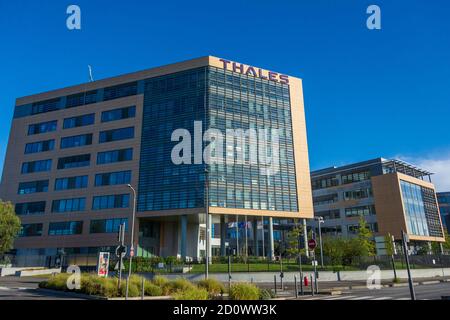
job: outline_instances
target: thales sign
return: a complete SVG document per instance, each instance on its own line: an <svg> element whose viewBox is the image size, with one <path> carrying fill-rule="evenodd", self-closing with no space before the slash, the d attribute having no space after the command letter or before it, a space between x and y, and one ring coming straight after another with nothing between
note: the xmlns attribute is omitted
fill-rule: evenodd
<svg viewBox="0 0 450 320"><path fill-rule="evenodd" d="M246 75L250 75L262 79L266 79L271 81L278 82L285 84L289 84L289 78L287 75L281 74L274 72L269 71L265 71L262 69L253 67L223 59L219 59L223 64L223 68L226 70L232 70L233 72L237 72Z"/></svg>

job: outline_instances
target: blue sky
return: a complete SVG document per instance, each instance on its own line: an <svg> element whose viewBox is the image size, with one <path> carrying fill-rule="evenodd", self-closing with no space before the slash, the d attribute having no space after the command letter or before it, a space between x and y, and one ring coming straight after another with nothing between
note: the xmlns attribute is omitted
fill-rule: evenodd
<svg viewBox="0 0 450 320"><path fill-rule="evenodd" d="M450 24L448 20L449 4L446 0L424 1L305 0L287 1L282 0L234 1L146 1L138 0L116 1L20 1L0 2L1 69L0 84L0 105L3 115L0 120L0 166L3 162L15 98L87 81L87 64L94 66L94 77L98 79L210 54L303 78L311 168L315 169L378 157L399 157L437 172L435 180L440 190L450 189ZM70 32L66 27L66 7L71 4L80 5L82 15L82 30ZM381 7L381 30L367 30L366 25L366 7L375 3Z"/></svg>

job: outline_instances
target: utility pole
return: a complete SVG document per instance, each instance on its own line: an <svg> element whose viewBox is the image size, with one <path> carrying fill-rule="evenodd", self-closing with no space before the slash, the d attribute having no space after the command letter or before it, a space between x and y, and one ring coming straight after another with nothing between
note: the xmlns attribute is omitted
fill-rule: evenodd
<svg viewBox="0 0 450 320"><path fill-rule="evenodd" d="M205 254L206 252L205 263L205 279L209 279L209 270L210 240L210 233L209 226L210 222L209 219L210 219L209 214L209 204L208 175L209 172L207 168L205 168L205 195L206 193L205 202L205 211L206 215L205 219L206 223L206 247Z"/></svg>
<svg viewBox="0 0 450 320"><path fill-rule="evenodd" d="M301 237L302 235L299 228L298 239L298 253L299 265L300 283L300 287L301 295L303 295L303 274L302 269L301 252ZM305 247L306 249L306 244Z"/></svg>
<svg viewBox="0 0 450 320"><path fill-rule="evenodd" d="M123 255L123 254L125 250L124 240L125 228L125 223L123 223L119 225L118 238L119 245L116 249L116 255L119 259L118 266L118 290L120 290L122 275Z"/></svg>
<svg viewBox="0 0 450 320"><path fill-rule="evenodd" d="M136 205L136 193L135 189L131 186L131 184L126 185L132 190L133 194L133 202L132 223L131 231L130 252L130 257L129 266L128 279L126 287L126 299L128 299L129 285L131 275L132 263L132 258L134 255L134 229L135 225Z"/></svg>
<svg viewBox="0 0 450 320"><path fill-rule="evenodd" d="M416 300L416 298L413 284L413 280L411 274L410 266L409 261L408 251L407 247L408 237L403 230L401 231L402 237L402 243L405 259L407 270L408 276L408 280L411 298L411 300Z"/></svg>
<svg viewBox="0 0 450 320"><path fill-rule="evenodd" d="M388 234L389 240L390 242L391 240L392 251L391 258L393 269L394 275L394 279L397 279L397 275L395 263L395 259L394 257L396 253L395 243L394 239L395 240L393 235Z"/></svg>
<svg viewBox="0 0 450 320"><path fill-rule="evenodd" d="M319 239L320 243L320 247L321 265L322 269L324 268L323 257L323 248L322 239L321 224L325 222L324 221L323 217L320 216L315 218L318 222Z"/></svg>

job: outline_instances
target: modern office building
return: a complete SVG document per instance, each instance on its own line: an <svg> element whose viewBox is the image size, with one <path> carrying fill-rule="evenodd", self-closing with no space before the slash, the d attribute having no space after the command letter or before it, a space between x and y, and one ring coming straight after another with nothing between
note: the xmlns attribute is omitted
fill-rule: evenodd
<svg viewBox="0 0 450 320"><path fill-rule="evenodd" d="M160 255L199 258L205 254L206 211L210 213L212 253L225 255L227 247L246 254L273 255L273 220L288 218L298 219L313 218L313 213L302 88L301 79L214 57L208 56L187 61L20 98L16 102L2 178L0 197L13 203L22 222L20 237L15 242L15 251L18 257L35 255L49 259L63 251L67 254L85 254L106 250L113 251L117 244L117 229L123 223L127 225L126 243L130 243L130 231L134 199L130 185L136 190L135 251L138 256ZM228 129L258 130L256 141L238 134L222 148L220 135L216 129L223 133ZM276 138L272 133L266 142L261 135L264 128L278 129ZM269 161L261 162L261 150ZM221 154L227 161L220 161Z"/></svg>
<svg viewBox="0 0 450 320"><path fill-rule="evenodd" d="M437 198L442 222L444 227L447 231L450 235L450 192L438 192L437 194Z"/></svg>
<svg viewBox="0 0 450 320"><path fill-rule="evenodd" d="M323 234L336 235L349 238L357 233L360 216L364 217L375 236L384 236L390 234L397 240L401 239L401 231L404 230L409 236L410 241L435 241L444 242L443 230L438 208L435 189L431 181L432 173L414 166L403 161L378 158L375 159L339 167L333 167L311 172L314 212L316 217L321 216L324 220L321 230ZM310 226L317 229L317 222L310 222Z"/></svg>

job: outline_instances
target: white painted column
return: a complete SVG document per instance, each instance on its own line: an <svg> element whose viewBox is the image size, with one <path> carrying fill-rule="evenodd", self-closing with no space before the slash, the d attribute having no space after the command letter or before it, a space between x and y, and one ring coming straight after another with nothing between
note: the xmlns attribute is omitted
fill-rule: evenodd
<svg viewBox="0 0 450 320"><path fill-rule="evenodd" d="M212 262L211 258L212 256L212 240L211 242L212 235L211 237L212 229L212 223L213 217L214 216L210 215L208 221L209 219L209 227L208 225L209 232L206 232L206 236L209 237L207 242L208 244L209 260L209 264L213 263Z"/></svg>
<svg viewBox="0 0 450 320"><path fill-rule="evenodd" d="M270 259L274 260L274 245L273 228L273 218L271 217L269 217L269 255Z"/></svg>
<svg viewBox="0 0 450 320"><path fill-rule="evenodd" d="M303 234L304 238L305 252L305 256L308 257L309 257L309 252L307 242L308 244L308 237L307 230L306 219L303 219Z"/></svg>

